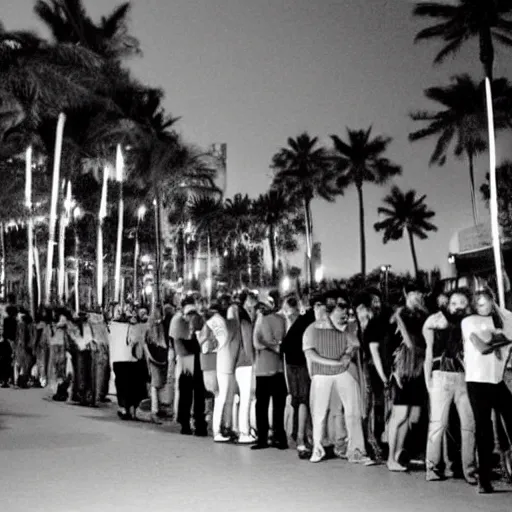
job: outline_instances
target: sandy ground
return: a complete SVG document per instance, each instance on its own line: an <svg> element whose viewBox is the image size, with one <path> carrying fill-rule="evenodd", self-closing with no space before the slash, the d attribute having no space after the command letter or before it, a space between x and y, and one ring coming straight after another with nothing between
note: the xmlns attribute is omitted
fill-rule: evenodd
<svg viewBox="0 0 512 512"><path fill-rule="evenodd" d="M498 494L479 497L473 489L460 480L426 484L423 473L393 474L381 466L364 467L337 460L314 464L299 460L293 450L282 452L272 449L255 452L246 447L214 444L211 440L178 435L175 427L118 421L114 406L91 409L44 400L48 391L0 389L0 508L1 512L36 511L50 512L173 511L273 512L370 511L415 512L439 510L446 512L512 512L512 487L501 483Z"/></svg>

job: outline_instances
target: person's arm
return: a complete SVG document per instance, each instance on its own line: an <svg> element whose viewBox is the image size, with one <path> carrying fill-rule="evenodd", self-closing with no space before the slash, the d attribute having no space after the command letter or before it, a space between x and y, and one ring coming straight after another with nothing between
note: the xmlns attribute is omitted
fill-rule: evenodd
<svg viewBox="0 0 512 512"><path fill-rule="evenodd" d="M254 335L254 345L257 350L263 350L268 349L276 352L276 348L279 349L279 345L278 340L274 340L273 336L271 336L269 330L266 325L263 317L259 317L256 323Z"/></svg>
<svg viewBox="0 0 512 512"><path fill-rule="evenodd" d="M370 342L369 347L370 353L376 370L384 385L387 386L388 384L388 379L385 373L380 353L379 348L380 342Z"/></svg>
<svg viewBox="0 0 512 512"><path fill-rule="evenodd" d="M422 333L426 343L426 349L424 367L424 373L427 389L430 389L432 382L433 355L434 335L433 327L435 317L430 316L425 322L423 326Z"/></svg>
<svg viewBox="0 0 512 512"><path fill-rule="evenodd" d="M469 337L470 341L473 345L481 354L486 355L492 353L495 349L492 345L485 343L477 334L473 333L471 333Z"/></svg>

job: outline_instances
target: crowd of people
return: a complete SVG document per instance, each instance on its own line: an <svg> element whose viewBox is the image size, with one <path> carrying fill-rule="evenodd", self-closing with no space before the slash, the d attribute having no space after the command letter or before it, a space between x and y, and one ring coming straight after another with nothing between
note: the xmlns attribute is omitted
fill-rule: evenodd
<svg viewBox="0 0 512 512"><path fill-rule="evenodd" d="M51 386L54 400L67 400L71 389L71 399L89 405L107 400L110 362L114 372L119 417L123 420L136 420L140 403L149 396L152 422L160 424L167 405L175 401L176 419L183 435L208 436L211 429L214 442L250 445L254 451L273 447L284 451L292 440L300 458L315 463L334 457L369 466L382 463L392 472L404 472L417 463L424 463L428 482L461 476L480 493L492 493L498 460L512 477L512 393L505 381L512 342L512 312L499 308L490 289L471 291L461 288L437 295L427 308L424 290L412 284L404 289L403 303L392 308L383 302L379 289L369 288L349 297L344 290L281 296L272 292L264 296L247 290L233 295L221 295L211 302L194 293L162 307L117 308L107 316L95 312L74 317L62 307L32 320L28 313L11 304L6 308L0 352L0 380L3 384Z"/></svg>

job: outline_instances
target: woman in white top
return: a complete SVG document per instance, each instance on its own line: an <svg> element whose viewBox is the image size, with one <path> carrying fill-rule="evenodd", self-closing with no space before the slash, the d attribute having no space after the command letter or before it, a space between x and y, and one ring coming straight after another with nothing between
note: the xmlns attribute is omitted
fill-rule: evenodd
<svg viewBox="0 0 512 512"><path fill-rule="evenodd" d="M474 297L475 314L464 319L461 324L464 344L465 375L470 402L475 417L476 441L479 463L479 493L489 493L493 491L491 480L493 441L492 413L493 407L502 418L509 437L512 439L512 395L503 380L504 372L512 341L512 313L498 308L494 301L492 292L486 290L477 292Z"/></svg>

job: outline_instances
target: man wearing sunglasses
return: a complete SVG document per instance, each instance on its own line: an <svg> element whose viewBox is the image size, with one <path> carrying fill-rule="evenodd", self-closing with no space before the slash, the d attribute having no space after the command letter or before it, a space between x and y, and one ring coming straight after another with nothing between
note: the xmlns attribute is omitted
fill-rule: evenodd
<svg viewBox="0 0 512 512"><path fill-rule="evenodd" d="M310 404L313 427L313 452L310 462L320 462L325 456L325 452L322 442L330 404L331 392L336 391L341 400L345 415L348 437L348 450L347 455L350 462L359 463L367 463L368 459L365 454L365 446L362 425L362 416L357 368L353 361L359 345L357 338L347 330L341 331L335 327L330 316L336 304L331 297L317 296L313 301L315 316L315 322L306 330L303 340L303 346L312 378L310 400Z"/></svg>

